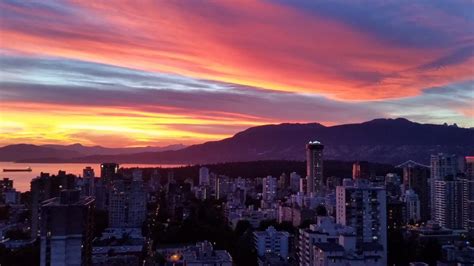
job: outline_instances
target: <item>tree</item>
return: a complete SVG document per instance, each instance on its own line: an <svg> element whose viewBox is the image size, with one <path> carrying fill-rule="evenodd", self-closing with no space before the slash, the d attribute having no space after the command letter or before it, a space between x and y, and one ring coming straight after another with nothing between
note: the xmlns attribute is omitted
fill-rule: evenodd
<svg viewBox="0 0 474 266"><path fill-rule="evenodd" d="M317 216L327 216L328 214L326 207L323 205L321 204L317 206L316 211Z"/></svg>

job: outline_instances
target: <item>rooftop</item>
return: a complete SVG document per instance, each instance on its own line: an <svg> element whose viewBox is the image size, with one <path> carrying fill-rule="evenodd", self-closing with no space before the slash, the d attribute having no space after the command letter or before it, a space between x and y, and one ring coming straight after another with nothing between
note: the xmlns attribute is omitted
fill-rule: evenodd
<svg viewBox="0 0 474 266"><path fill-rule="evenodd" d="M314 244L314 247L321 250L325 252L343 252L345 251L344 247L336 243L330 242L325 242L323 243L319 242Z"/></svg>

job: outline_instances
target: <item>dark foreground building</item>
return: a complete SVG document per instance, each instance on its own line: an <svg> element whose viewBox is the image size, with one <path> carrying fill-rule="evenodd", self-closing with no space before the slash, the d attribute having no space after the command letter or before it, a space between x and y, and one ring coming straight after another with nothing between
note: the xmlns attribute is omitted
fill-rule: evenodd
<svg viewBox="0 0 474 266"><path fill-rule="evenodd" d="M80 190L62 190L60 196L44 201L41 207L41 233L40 266L70 265L91 265L91 260L93 233L93 221L94 201L94 197L80 197Z"/></svg>

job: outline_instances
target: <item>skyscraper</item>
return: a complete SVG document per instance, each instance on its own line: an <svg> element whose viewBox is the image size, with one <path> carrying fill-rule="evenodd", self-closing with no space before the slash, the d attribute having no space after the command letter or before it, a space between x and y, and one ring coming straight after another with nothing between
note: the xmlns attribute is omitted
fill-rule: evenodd
<svg viewBox="0 0 474 266"><path fill-rule="evenodd" d="M324 185L323 174L323 153L324 145L317 141L310 141L306 146L307 173L307 188L306 192L309 196L309 194L318 192L322 191Z"/></svg>
<svg viewBox="0 0 474 266"><path fill-rule="evenodd" d="M465 159L465 178L464 195L465 207L464 205L465 212L467 229L470 235L474 237L474 156L467 156Z"/></svg>
<svg viewBox="0 0 474 266"><path fill-rule="evenodd" d="M199 185L202 186L209 186L210 184L210 182L209 169L205 167L201 167L199 170Z"/></svg>
<svg viewBox="0 0 474 266"><path fill-rule="evenodd" d="M336 187L336 215L337 223L355 228L356 238L356 246L361 251L369 245L378 244L383 247L384 261L386 264L387 244L387 227L386 192L384 188L372 185L368 180L362 179L355 180L345 179L342 186Z"/></svg>
<svg viewBox="0 0 474 266"><path fill-rule="evenodd" d="M432 208L433 212L433 216L432 219L444 227L452 229L460 229L464 227L463 211L463 195L464 191L463 187L464 183L463 180L452 175L450 175L440 179L434 179L434 189L432 192L434 200Z"/></svg>
<svg viewBox="0 0 474 266"><path fill-rule="evenodd" d="M52 198L43 202L41 209L41 217L40 266L79 265L91 265L93 230L93 221L94 197L80 197L80 190L62 190L59 197Z"/></svg>
<svg viewBox="0 0 474 266"><path fill-rule="evenodd" d="M406 189L411 189L418 195L420 203L420 220L426 221L430 219L430 208L429 210L430 202L430 188L429 183L430 169L429 167L412 161L409 161L403 164L403 183Z"/></svg>
<svg viewBox="0 0 474 266"><path fill-rule="evenodd" d="M73 175L67 174L63 171L59 171L57 175L52 175L51 177L49 173L42 173L31 181L31 237L35 238L39 235L40 227L39 221L40 213L40 207L42 202L46 200L54 197L58 197L62 189L73 189L75 186L75 176Z"/></svg>
<svg viewBox="0 0 474 266"><path fill-rule="evenodd" d="M107 183L115 179L118 172L119 166L119 164L115 163L102 163L100 167L101 169L101 179L102 179Z"/></svg>
<svg viewBox="0 0 474 266"><path fill-rule="evenodd" d="M95 194L95 176L94 169L88 166L89 167L87 167L83 169L82 186L82 194L86 196L94 196Z"/></svg>
<svg viewBox="0 0 474 266"><path fill-rule="evenodd" d="M83 177L95 177L95 173L93 168L89 166L88 166L84 168L83 171Z"/></svg>
<svg viewBox="0 0 474 266"><path fill-rule="evenodd" d="M122 179L118 180L114 180L111 184L109 195L109 227L118 228L137 228L141 227L146 218L146 195L142 180L129 180Z"/></svg>
<svg viewBox="0 0 474 266"><path fill-rule="evenodd" d="M355 179L370 179L371 175L369 162L365 161L358 161L353 163L352 172L352 178Z"/></svg>
<svg viewBox="0 0 474 266"><path fill-rule="evenodd" d="M262 207L266 208L271 206L271 204L275 201L277 194L277 180L276 178L271 176L266 176L268 177L263 178L262 185Z"/></svg>
<svg viewBox="0 0 474 266"><path fill-rule="evenodd" d="M433 219L435 214L434 213L434 204L435 180L442 180L447 176L455 176L458 172L458 159L456 155L451 155L440 153L435 155L431 155L431 166L430 189L430 200L431 218Z"/></svg>
<svg viewBox="0 0 474 266"><path fill-rule="evenodd" d="M301 176L296 173L297 172L292 172L290 175L290 187L293 192L297 192L299 191L300 183Z"/></svg>

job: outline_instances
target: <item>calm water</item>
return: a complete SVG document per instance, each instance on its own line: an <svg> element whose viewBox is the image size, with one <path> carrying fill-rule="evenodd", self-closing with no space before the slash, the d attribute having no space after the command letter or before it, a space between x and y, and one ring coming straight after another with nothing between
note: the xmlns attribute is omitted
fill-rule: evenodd
<svg viewBox="0 0 474 266"><path fill-rule="evenodd" d="M90 166L94 169L96 176L100 176L100 164L87 163L60 163L56 164L52 163L22 163L4 162L0 162L0 178L9 178L14 180L14 187L19 191L25 192L30 189L30 181L42 172L53 174L57 174L58 170L62 170L75 175L82 175L82 171L86 166ZM177 167L182 165L160 164L120 164L120 167L130 168L131 167L160 167L164 168ZM22 169L32 167L32 172L3 172L3 169Z"/></svg>

